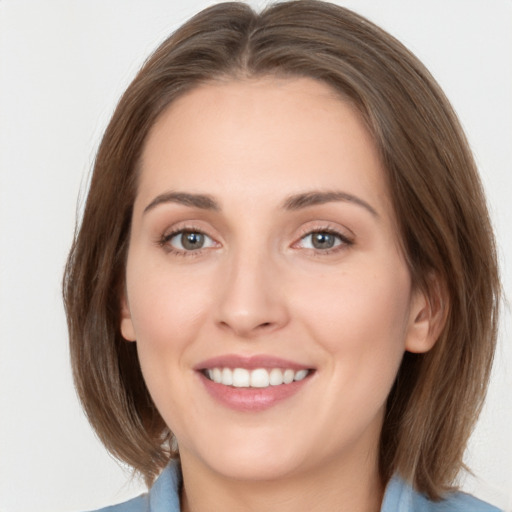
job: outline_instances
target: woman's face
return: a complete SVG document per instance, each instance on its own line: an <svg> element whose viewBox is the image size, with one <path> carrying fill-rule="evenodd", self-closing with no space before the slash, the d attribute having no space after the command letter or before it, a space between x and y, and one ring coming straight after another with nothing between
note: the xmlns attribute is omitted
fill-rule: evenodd
<svg viewBox="0 0 512 512"><path fill-rule="evenodd" d="M134 206L126 273L126 293L122 307L121 333L128 340L136 340L143 375L156 406L178 440L182 463L236 479L273 479L336 467L376 466L378 444L385 403L405 350L424 351L431 347L424 296L412 290L410 276L402 254L383 169L375 147L357 111L349 104L340 100L328 86L310 79L269 79L217 82L199 87L174 102L152 128L143 152L138 192Z"/></svg>

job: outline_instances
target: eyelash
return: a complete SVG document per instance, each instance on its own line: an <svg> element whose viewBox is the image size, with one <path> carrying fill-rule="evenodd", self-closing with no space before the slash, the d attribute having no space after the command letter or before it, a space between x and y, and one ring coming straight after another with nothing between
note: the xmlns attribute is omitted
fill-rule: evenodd
<svg viewBox="0 0 512 512"><path fill-rule="evenodd" d="M351 238L341 233L336 229L329 226L311 229L306 229L300 236L299 240L293 244L294 246L305 239L306 237L318 234L327 234L336 237L340 243L331 248L325 249L307 249L315 256L321 257L336 253L345 250L354 244L354 240Z"/></svg>
<svg viewBox="0 0 512 512"><path fill-rule="evenodd" d="M170 254L185 257L193 257L200 256L206 250L212 247L201 248L194 250L188 250L177 249L170 244L171 240L178 235L186 233L197 234L204 236L215 242L213 238L200 229L190 226L186 226L172 231L172 232L163 234L158 241L158 245L166 250ZM315 256L324 256L338 252L348 248L354 244L354 240L341 233L337 230L327 226L325 227L305 230L300 236L297 242L294 242L293 247L308 237L317 234L327 234L335 237L341 242L331 248L325 249L306 249L312 251Z"/></svg>
<svg viewBox="0 0 512 512"><path fill-rule="evenodd" d="M171 240L178 235L181 235L185 233L198 234L205 236L212 240L215 240L208 235L202 230L196 228L192 226L188 226L184 227L181 227L169 233L163 233L158 242L158 245L164 249L167 253L178 256L187 257L193 257L200 256L204 251L210 248L202 248L195 250L185 250L177 249L170 244Z"/></svg>

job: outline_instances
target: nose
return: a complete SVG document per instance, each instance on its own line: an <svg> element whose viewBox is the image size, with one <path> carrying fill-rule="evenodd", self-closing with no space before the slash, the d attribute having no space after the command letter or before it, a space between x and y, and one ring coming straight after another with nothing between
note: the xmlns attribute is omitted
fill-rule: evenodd
<svg viewBox="0 0 512 512"><path fill-rule="evenodd" d="M251 339L265 333L273 332L281 328L289 322L289 314L285 292L281 286L280 272L278 266L265 254L240 254L229 261L226 271L222 277L217 298L217 324L220 328L230 331L239 337Z"/></svg>

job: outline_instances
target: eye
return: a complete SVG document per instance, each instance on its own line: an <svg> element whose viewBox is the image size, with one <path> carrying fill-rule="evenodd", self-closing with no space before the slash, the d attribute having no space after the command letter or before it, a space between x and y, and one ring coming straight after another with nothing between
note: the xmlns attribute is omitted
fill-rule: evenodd
<svg viewBox="0 0 512 512"><path fill-rule="evenodd" d="M199 250L216 246L215 241L207 235L199 231L189 230L180 230L163 237L162 244L169 246L174 250L180 252L189 252Z"/></svg>
<svg viewBox="0 0 512 512"><path fill-rule="evenodd" d="M322 251L327 251L331 249L335 249L340 246L345 245L352 245L352 241L343 235L339 233L329 230L322 230L318 231L314 231L302 237L298 243L299 247L306 249L310 249Z"/></svg>

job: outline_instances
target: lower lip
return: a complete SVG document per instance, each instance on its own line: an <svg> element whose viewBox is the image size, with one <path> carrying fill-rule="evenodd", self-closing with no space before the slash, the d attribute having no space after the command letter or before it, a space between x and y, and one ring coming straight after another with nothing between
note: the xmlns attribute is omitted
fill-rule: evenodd
<svg viewBox="0 0 512 512"><path fill-rule="evenodd" d="M309 376L302 380L286 384L275 386L271 386L264 388L239 388L231 386L227 386L211 381L199 372L199 375L206 389L213 398L222 404L234 410L254 412L266 410L291 397L298 393L303 386L309 381Z"/></svg>

